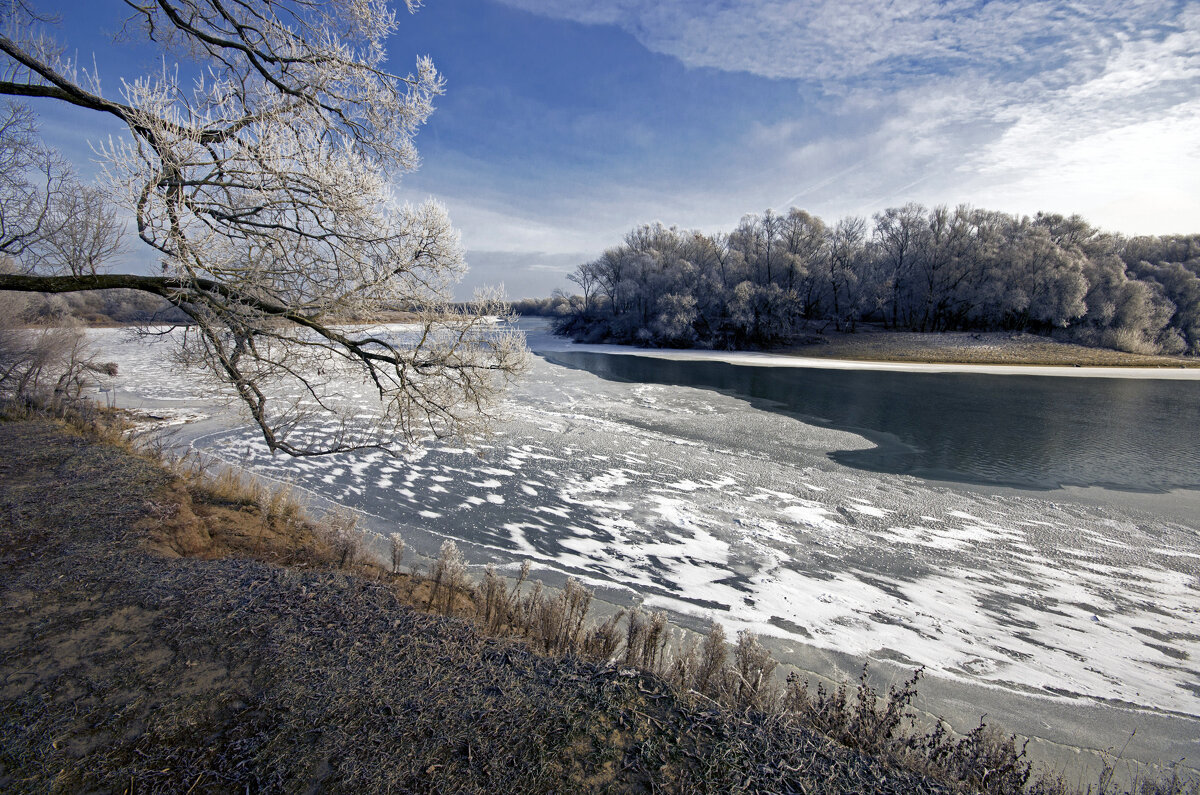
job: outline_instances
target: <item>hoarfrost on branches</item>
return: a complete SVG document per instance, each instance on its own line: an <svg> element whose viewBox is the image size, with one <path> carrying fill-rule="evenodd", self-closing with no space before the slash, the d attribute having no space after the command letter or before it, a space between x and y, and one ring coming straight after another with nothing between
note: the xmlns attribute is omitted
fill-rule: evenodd
<svg viewBox="0 0 1200 795"><path fill-rule="evenodd" d="M470 434L486 422L506 381L522 369L527 355L522 338L495 320L506 312L498 298L486 296L463 308L450 305L451 289L465 269L460 240L439 202L399 206L390 192L390 179L419 165L413 138L445 85L429 58L419 58L413 71L401 77L386 70L384 42L400 21L381 0L335 0L319 3L272 0L129 0L125 34L144 36L164 48L162 70L122 84L116 99L101 92L99 74L64 57L42 30L46 22L29 4L14 2L5 9L0 94L57 100L120 119L130 134L98 144L107 183L118 203L132 213L138 238L158 252L162 271L152 276L100 273L90 266L64 277L39 272L35 264L0 278L0 289L57 292L127 287L161 295L193 320L181 352L185 363L202 365L242 399L271 448L298 455L410 443L425 437ZM379 409L370 417L338 387L357 378L378 393ZM412 322L404 333L385 333L348 322L374 322L393 309L408 312ZM316 417L331 417L322 434L306 433Z"/></svg>

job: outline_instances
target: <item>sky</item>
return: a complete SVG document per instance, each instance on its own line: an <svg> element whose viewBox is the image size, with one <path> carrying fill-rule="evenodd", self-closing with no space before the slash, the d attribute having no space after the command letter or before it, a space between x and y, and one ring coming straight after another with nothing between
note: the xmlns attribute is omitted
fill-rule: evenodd
<svg viewBox="0 0 1200 795"><path fill-rule="evenodd" d="M418 55L430 55L446 79L446 93L416 140L423 164L394 185L399 198L418 201L432 195L446 204L467 249L472 270L460 289L464 298L477 285L503 283L512 298L543 296L568 284L565 275L642 223L655 222L712 232L731 229L745 213L799 207L830 221L915 201L929 205L962 203L1024 215L1042 211L1080 214L1102 229L1130 234L1200 233L1200 3L1160 0L428 0L389 41L389 67L406 74ZM94 55L102 75L162 67L151 49L113 38L125 16L120 0L59 3L62 37L84 63ZM88 142L120 131L103 121L54 110L44 116L45 133L79 163L91 158Z"/></svg>

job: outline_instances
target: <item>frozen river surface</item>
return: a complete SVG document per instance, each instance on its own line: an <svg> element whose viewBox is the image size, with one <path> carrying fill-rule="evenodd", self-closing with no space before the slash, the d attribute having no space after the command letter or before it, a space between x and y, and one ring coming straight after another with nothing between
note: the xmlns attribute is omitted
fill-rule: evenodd
<svg viewBox="0 0 1200 795"><path fill-rule="evenodd" d="M297 460L271 454L249 426L219 427L194 438L193 444L222 458L361 510L380 534L399 529L421 553L432 554L441 536L463 541L469 560L513 565L527 557L545 571L578 576L597 586L641 595L648 604L811 646L909 666L921 665L941 677L1064 700L1120 705L1200 717L1200 532L1187 507L1200 505L1195 490L1159 495L1172 510L1155 511L1155 494L1128 501L1120 491L1084 501L1067 492L957 486L901 474L867 472L838 463L830 453L872 449L861 435L813 424L707 389L608 380L534 356L532 369L508 397L507 420L487 444L469 450L439 446L404 459L375 452ZM120 405L205 407L209 396L172 370L162 344L133 343L114 330L95 335L121 366ZM564 342L533 333L533 350L564 350Z"/></svg>

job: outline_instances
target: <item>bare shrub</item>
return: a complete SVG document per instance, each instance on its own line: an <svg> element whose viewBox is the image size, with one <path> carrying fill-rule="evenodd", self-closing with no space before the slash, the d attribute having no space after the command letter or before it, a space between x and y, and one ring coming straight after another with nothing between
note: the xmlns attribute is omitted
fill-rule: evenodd
<svg viewBox="0 0 1200 795"><path fill-rule="evenodd" d="M762 710L771 704L775 690L772 678L777 662L771 657L770 653L759 641L756 635L748 630L742 630L738 636L738 641L734 649L733 684L733 703L736 708L742 710Z"/></svg>
<svg viewBox="0 0 1200 795"><path fill-rule="evenodd" d="M267 490L260 504L263 514L269 522L278 522L286 524L295 524L303 519L304 511L294 492L293 487L289 484L282 484Z"/></svg>
<svg viewBox="0 0 1200 795"><path fill-rule="evenodd" d="M414 594L417 586L426 579L423 567L419 562L414 562L409 569L409 575L401 580L403 589L405 603L415 604L415 598Z"/></svg>
<svg viewBox="0 0 1200 795"><path fill-rule="evenodd" d="M260 505L269 501L266 489L258 478L233 467L223 466L214 474L208 474L201 469L201 479L197 485L198 489L211 499L236 505Z"/></svg>
<svg viewBox="0 0 1200 795"><path fill-rule="evenodd" d="M517 610L520 598L520 592L523 584L527 581L532 565L531 561L526 560L522 562L518 578L512 589L509 599L508 611L511 616Z"/></svg>
<svg viewBox="0 0 1200 795"><path fill-rule="evenodd" d="M644 614L636 604L627 614L627 628L625 644L624 665L638 665L642 658L648 625Z"/></svg>
<svg viewBox="0 0 1200 795"><path fill-rule="evenodd" d="M427 609L433 609L436 604L441 604L441 611L448 616L453 612L458 595L465 589L467 569L465 559L453 540L447 540L442 543L437 561L435 561L430 579L431 586L427 605Z"/></svg>
<svg viewBox="0 0 1200 795"><path fill-rule="evenodd" d="M569 578L562 594L565 609L565 613L559 636L560 638L559 651L577 653L581 648L584 628L593 597L593 592L587 589L577 579Z"/></svg>
<svg viewBox="0 0 1200 795"><path fill-rule="evenodd" d="M793 673L788 676L783 703L785 708L799 717L803 722L832 737L839 738L845 736L850 722L848 705L848 690L846 682L842 682L832 691L826 690L823 684L818 682L815 692L810 692L808 680L801 681L797 674Z"/></svg>
<svg viewBox="0 0 1200 795"><path fill-rule="evenodd" d="M789 675L782 703L785 710L801 716L804 722L847 745L874 753L880 753L892 747L892 741L899 737L901 725L909 718L909 708L916 694L916 685L923 673L923 669L918 669L900 686L892 685L882 699L868 680L868 669L865 664L852 699L847 684L843 682L830 692L819 682L815 692L809 692L807 681L801 683L794 674ZM910 737L904 741L910 749L924 741Z"/></svg>
<svg viewBox="0 0 1200 795"><path fill-rule="evenodd" d="M600 624L592 626L586 634L583 650L585 656L607 662L613 658L621 642L622 634L618 626L625 614L624 609L620 609Z"/></svg>
<svg viewBox="0 0 1200 795"><path fill-rule="evenodd" d="M694 679L691 687L699 693L709 696L717 696L722 682L722 672L725 668L728 652L724 629L718 622L713 621L707 634L700 645L699 658Z"/></svg>
<svg viewBox="0 0 1200 795"><path fill-rule="evenodd" d="M512 612L514 628L521 634L527 637L532 635L535 619L539 613L540 606L543 600L544 585L539 579L533 583L533 587L523 596L519 595L519 591L513 589L516 595Z"/></svg>
<svg viewBox="0 0 1200 795"><path fill-rule="evenodd" d="M962 738L953 737L940 722L928 733L909 737L906 746L919 752L920 757L936 771L965 784L972 789L992 795L1022 795L1032 774L1032 765L1026 758L1026 740L1018 747L1016 735L1005 736L990 728L982 718L979 726ZM1043 791L1050 785L1047 779L1042 781ZM1102 776L1101 792L1105 787Z"/></svg>
<svg viewBox="0 0 1200 795"><path fill-rule="evenodd" d="M665 648L669 638L667 631L667 614L662 610L652 613L647 623L641 650L641 658L639 665L646 670L655 673L661 673L659 667L664 657Z"/></svg>
<svg viewBox="0 0 1200 795"><path fill-rule="evenodd" d="M391 572L394 576L399 573L400 567L404 557L406 545L400 533L396 532L392 532L389 536L391 557Z"/></svg>
<svg viewBox="0 0 1200 795"><path fill-rule="evenodd" d="M86 389L98 385L100 380L117 375L117 364L100 362L81 329L61 326L37 326L25 328L0 328L0 394L54 410L80 402Z"/></svg>
<svg viewBox="0 0 1200 795"><path fill-rule="evenodd" d="M476 616L489 634L499 635L508 622L509 610L509 594L504 579L497 574L494 565L488 564L485 569L483 582L476 588Z"/></svg>
<svg viewBox="0 0 1200 795"><path fill-rule="evenodd" d="M1136 776L1137 782L1133 788L1137 795L1200 795L1200 776L1194 773L1188 773L1181 771L1177 764L1169 765L1168 771L1159 771L1153 774L1149 774L1143 770Z"/></svg>
<svg viewBox="0 0 1200 795"><path fill-rule="evenodd" d="M556 597L548 599L543 597L538 602L533 612L530 635L536 648L546 655L553 652L556 639L557 628L561 625L564 615L564 605L561 599Z"/></svg>
<svg viewBox="0 0 1200 795"><path fill-rule="evenodd" d="M537 608L537 619L534 624L540 646L545 653L577 653L582 645L582 633L593 595L573 577L568 579L563 589L550 599L543 599Z"/></svg>
<svg viewBox="0 0 1200 795"><path fill-rule="evenodd" d="M348 510L342 509L328 512L318 521L318 531L329 544L338 560L337 568L345 568L354 564L361 555L361 537L357 530L358 515Z"/></svg>
<svg viewBox="0 0 1200 795"><path fill-rule="evenodd" d="M667 673L667 680L678 690L682 692L692 691L700 663L699 648L699 639L693 635L687 639L674 657Z"/></svg>
<svg viewBox="0 0 1200 795"><path fill-rule="evenodd" d="M490 564L485 568L483 584L475 586L476 616L490 634L498 635L507 632L515 632L526 636L530 635L530 620L540 607L540 583L536 591L537 597L524 602L522 598L521 590L531 570L531 562L527 560L522 563L518 577L510 591L505 581L496 571L494 566Z"/></svg>

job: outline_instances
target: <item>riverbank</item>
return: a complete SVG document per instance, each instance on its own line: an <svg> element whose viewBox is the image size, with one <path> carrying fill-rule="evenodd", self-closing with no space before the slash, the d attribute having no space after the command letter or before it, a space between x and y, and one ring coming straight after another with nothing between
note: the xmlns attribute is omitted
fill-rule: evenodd
<svg viewBox="0 0 1200 795"><path fill-rule="evenodd" d="M0 503L9 519L0 538L4 676L0 699L4 738L0 783L11 790L38 789L53 774L69 788L136 784L161 789L225 790L250 782L259 787L375 790L439 785L447 791L484 787L492 791L542 791L564 779L587 791L687 790L690 782L723 790L805 784L805 791L936 792L938 787L873 758L848 750L793 724L679 702L661 680L620 667L535 656L523 644L483 637L471 622L416 613L383 581L337 570L323 541L293 522L255 522L258 502L228 494L194 499L168 472L124 450L80 439L45 423L0 423ZM39 742L55 750L42 760Z"/></svg>
<svg viewBox="0 0 1200 795"><path fill-rule="evenodd" d="M963 372L988 372L987 367L1010 368L1085 368L1138 371L1171 368L1200 369L1200 357L1135 354L1108 348L1093 347L1023 332L915 332L891 330L871 325L861 325L852 333L827 329L822 333L809 335L804 341L761 350L714 350L699 348L650 348L612 343L598 344L576 343L562 336L563 344L577 350L603 348L615 353L629 352L678 358L708 358L735 363L743 361L761 363L774 358L799 360L801 366L877 369L881 364L896 369L917 369L924 366L939 366L942 373L959 366L968 368ZM1017 372L1011 369L994 372Z"/></svg>
<svg viewBox="0 0 1200 795"><path fill-rule="evenodd" d="M40 422L0 422L0 626L0 789L7 791L442 791L446 792L661 791L950 792L945 788L805 730L681 703L662 681L633 669L534 654L522 643L485 637L470 622L412 610L386 582L332 569L319 540L298 533L223 534L211 532L222 525L252 527L250 506L199 504L181 498L174 476L149 460ZM219 507L241 518L196 523ZM247 557L287 560L287 566Z"/></svg>
<svg viewBox="0 0 1200 795"><path fill-rule="evenodd" d="M925 333L885 330L863 325L855 333L827 332L809 342L772 350L772 353L805 357L864 361L948 364L1156 368L1161 367L1200 368L1200 360L1195 357L1144 355L1103 348L1096 348L1027 333L997 332L955 332Z"/></svg>

